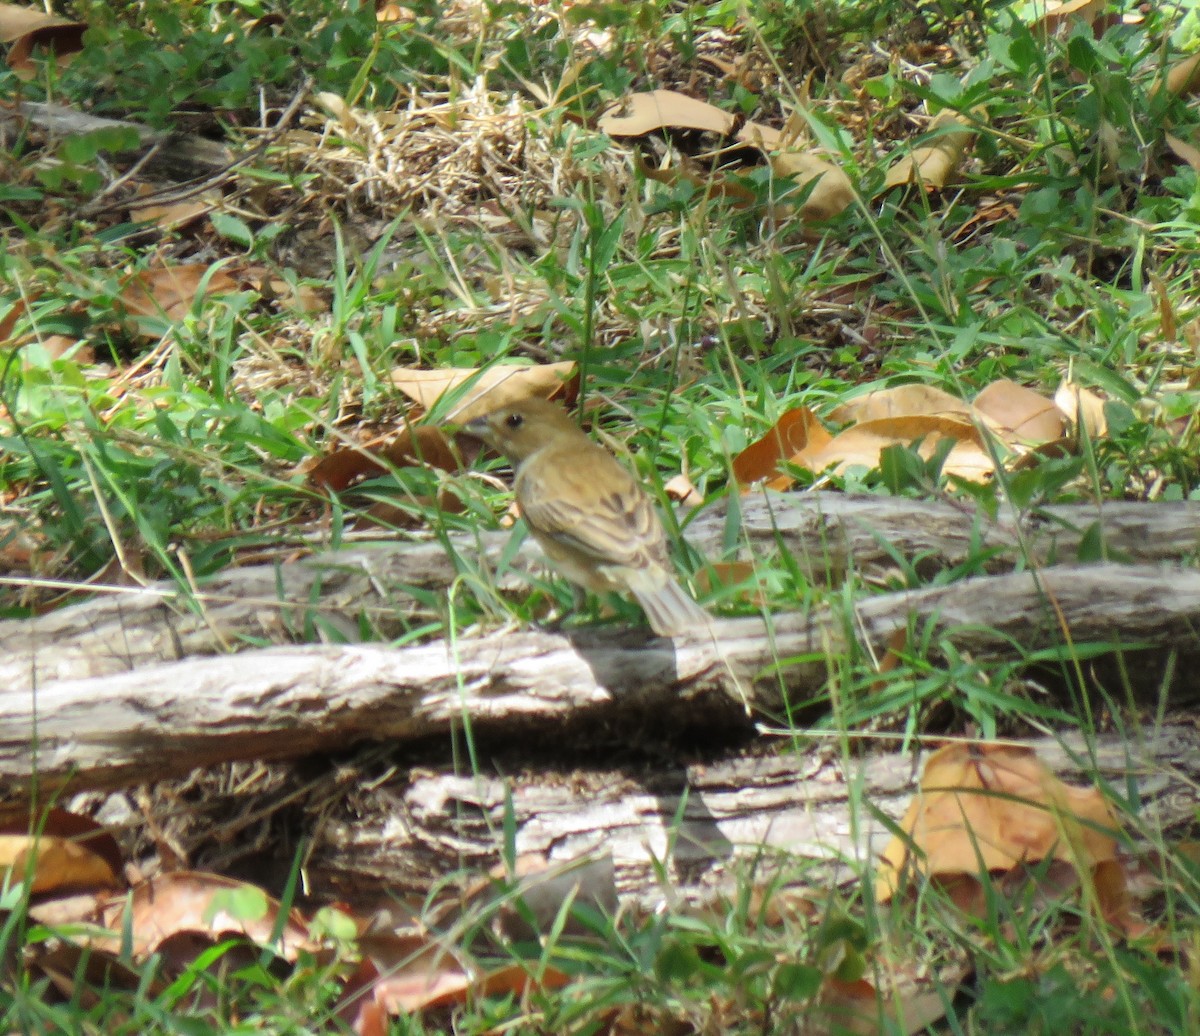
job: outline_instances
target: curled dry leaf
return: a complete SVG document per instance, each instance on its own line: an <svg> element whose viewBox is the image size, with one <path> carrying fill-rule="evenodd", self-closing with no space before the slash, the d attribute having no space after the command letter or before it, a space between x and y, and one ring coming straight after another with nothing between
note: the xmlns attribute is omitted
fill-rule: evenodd
<svg viewBox="0 0 1200 1036"><path fill-rule="evenodd" d="M940 113L931 122L928 132L935 135L929 144L914 148L910 154L904 155L892 164L886 175L884 189L910 184L918 184L936 190L942 189L957 170L966 149L975 137L975 131L965 117L954 111L947 110Z"/></svg>
<svg viewBox="0 0 1200 1036"><path fill-rule="evenodd" d="M577 391L575 362L564 361L550 364L526 366L503 364L471 369L451 368L435 370L400 368L393 370L391 377L394 385L425 411L429 411L446 395L454 393L451 405L442 411L441 419L462 423L516 401L529 398L561 399L568 404L573 400L572 388Z"/></svg>
<svg viewBox="0 0 1200 1036"><path fill-rule="evenodd" d="M1092 440L1105 436L1107 429L1107 421L1104 410L1105 401L1088 389L1074 382L1067 380L1060 385L1055 395L1055 403L1075 428L1080 429Z"/></svg>
<svg viewBox="0 0 1200 1036"><path fill-rule="evenodd" d="M1170 133L1166 133L1164 139L1171 151L1190 166L1194 170L1200 172L1200 150L1194 145Z"/></svg>
<svg viewBox="0 0 1200 1036"><path fill-rule="evenodd" d="M1194 54L1174 65L1168 70L1165 82L1165 88L1170 94L1182 97L1194 93L1200 86L1200 54ZM1161 85L1157 83L1152 93L1156 93Z"/></svg>
<svg viewBox="0 0 1200 1036"><path fill-rule="evenodd" d="M456 471L459 466L453 449L441 429L430 425L410 425L385 447L350 447L337 449L323 457L306 472L310 483L325 490L340 493L363 479L383 476L392 468L427 465L446 471Z"/></svg>
<svg viewBox="0 0 1200 1036"><path fill-rule="evenodd" d="M849 177L839 168L816 156L796 151L784 151L771 157L771 166L776 176L793 178L799 187L803 187L816 180L816 184L800 206L798 215L805 220L821 220L833 218L845 210L854 201L854 191Z"/></svg>
<svg viewBox="0 0 1200 1036"><path fill-rule="evenodd" d="M877 878L877 898L887 902L914 873L929 877L1003 870L1049 858L1063 860L1085 873L1098 863L1115 858L1117 825L1110 807L1097 788L1075 788L1062 783L1029 748L997 744L953 744L934 753L926 763L919 789L900 825L905 837L894 837L884 851Z"/></svg>
<svg viewBox="0 0 1200 1036"><path fill-rule="evenodd" d="M830 442L831 437L814 413L806 407L799 407L785 413L767 434L741 451L732 463L732 472L738 483L744 487L765 479L767 488L786 489L793 483L791 476L779 473L779 464L813 448L819 449Z"/></svg>
<svg viewBox="0 0 1200 1036"><path fill-rule="evenodd" d="M31 874L31 892L42 893L66 889L112 889L124 884L122 877L123 859L114 837L92 819L60 809L52 809L40 816L32 817L25 811L12 812L0 817L0 867L16 882Z"/></svg>
<svg viewBox="0 0 1200 1036"><path fill-rule="evenodd" d="M971 415L971 406L964 401L936 387L919 383L909 383L870 392L851 399L834 409L829 415L830 420L839 424L848 424L887 418L914 416L956 415L964 417Z"/></svg>
<svg viewBox="0 0 1200 1036"><path fill-rule="evenodd" d="M828 219L844 211L854 199L853 187L848 177L840 168L815 155L784 147L784 136L778 129L747 121L736 131L735 140L768 153L772 169L777 177L794 179L800 188L817 181L797 212L801 218L811 220ZM598 127L613 136L641 136L654 131L668 128L705 131L727 136L733 133L737 120L733 115L707 103L669 89L632 95L605 111L598 120ZM678 166L671 169L657 169L639 162L643 174L654 180L671 184L683 177L712 194L731 197L738 202L751 205L755 200L754 192L726 176L694 173Z"/></svg>
<svg viewBox="0 0 1200 1036"><path fill-rule="evenodd" d="M35 46L54 53L57 64L62 68L82 49L82 37L87 28L86 23L68 20L37 9L4 3L0 5L0 43L10 44L6 63L20 79L31 79L37 72L32 56Z"/></svg>
<svg viewBox="0 0 1200 1036"><path fill-rule="evenodd" d="M1078 22L1090 26L1107 7L1107 0L1064 0L1064 2L1046 5L1045 12L1031 24L1031 30L1052 33L1067 29Z"/></svg>
<svg viewBox="0 0 1200 1036"><path fill-rule="evenodd" d="M1053 401L1030 389L1007 379L1000 379L984 388L974 400L974 411L989 421L989 427L996 431L1005 442L1011 445L1020 444L1038 445L1057 440L1066 432L1066 423L1063 413Z"/></svg>
<svg viewBox="0 0 1200 1036"><path fill-rule="evenodd" d="M132 952L139 957L148 954L165 938L181 931L221 933L231 931L240 933L259 945L269 945L282 909L282 905L255 886L211 873L177 871L160 874L136 886L129 895L115 899L104 909L104 925L111 930L113 940L120 939L127 921L132 934ZM280 934L280 955L292 961L299 950L312 948L307 929L296 911L287 913Z"/></svg>
<svg viewBox="0 0 1200 1036"><path fill-rule="evenodd" d="M597 120L597 127L612 136L641 136L661 129L670 128L704 131L727 135L735 124L735 116L712 105L673 90L662 89L630 95L606 109Z"/></svg>
<svg viewBox="0 0 1200 1036"><path fill-rule="evenodd" d="M913 415L901 417L876 419L855 424L840 433L820 449L806 451L792 458L793 463L819 474L831 467L840 473L851 467L876 468L879 464L883 450L891 446L907 446L920 439L919 455L925 459L931 457L944 439L952 439L954 444L942 465L942 472L973 482L986 482L994 475L995 467L977 426L971 420L947 415Z"/></svg>
<svg viewBox="0 0 1200 1036"><path fill-rule="evenodd" d="M678 474L669 479L663 486L663 491L670 501L690 508L699 507L704 503L704 499L685 474Z"/></svg>

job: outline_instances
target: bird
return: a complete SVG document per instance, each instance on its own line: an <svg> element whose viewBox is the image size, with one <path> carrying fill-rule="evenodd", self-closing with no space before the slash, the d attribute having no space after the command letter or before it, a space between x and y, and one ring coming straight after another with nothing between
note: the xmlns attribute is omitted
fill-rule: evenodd
<svg viewBox="0 0 1200 1036"><path fill-rule="evenodd" d="M505 455L515 468L514 496L529 530L553 566L570 581L595 593L630 593L644 611L654 633L672 638L708 625L711 617L683 588L672 573L666 534L652 499L635 477L609 452L589 438L562 407L542 399L527 399L505 405L463 424L464 429Z"/></svg>

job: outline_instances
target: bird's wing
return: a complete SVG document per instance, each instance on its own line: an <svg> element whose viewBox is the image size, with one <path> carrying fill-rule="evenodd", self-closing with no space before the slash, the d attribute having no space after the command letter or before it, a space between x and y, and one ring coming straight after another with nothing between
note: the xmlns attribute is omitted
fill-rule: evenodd
<svg viewBox="0 0 1200 1036"><path fill-rule="evenodd" d="M517 500L531 529L605 566L666 565L667 557L666 538L652 501L639 484L617 461L598 447L596 454L586 457L587 463L572 463L573 457L564 457L562 463L540 465L517 478Z"/></svg>

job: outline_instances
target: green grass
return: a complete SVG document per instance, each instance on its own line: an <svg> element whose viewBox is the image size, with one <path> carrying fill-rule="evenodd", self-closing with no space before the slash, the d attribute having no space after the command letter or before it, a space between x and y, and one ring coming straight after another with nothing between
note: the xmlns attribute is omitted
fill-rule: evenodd
<svg viewBox="0 0 1200 1036"><path fill-rule="evenodd" d="M1002 377L1051 393L1066 375L1107 395L1110 436L979 490L957 485L911 451L898 450L885 470L832 479L834 487L1034 508L1051 501L1200 499L1197 273L1200 174L1167 149L1164 133L1194 141L1200 121L1190 100L1155 89L1188 33L1171 8L1145 10L1142 22L1043 38L1011 9L916 3L611 3L560 8L494 2L466 11L417 2L408 20L377 25L371 3L92 3L69 9L91 26L82 56L25 84L0 71L0 91L253 145L306 76L372 118L457 102L412 175L371 169L372 133L326 120L312 101L294 151L282 140L227 185L227 212L179 232L132 226L120 204L89 216L81 208L117 176L120 139L9 135L0 154L0 326L23 343L0 370L0 551L32 542L25 566L9 561L0 614L22 618L58 600L48 582L173 580L181 589L244 558L290 555L298 535L333 546L370 499L394 499L436 536L493 525L509 497L476 474L403 469L331 504L305 483L303 462L398 426L409 405L389 380L392 369L574 359L600 434L653 486L683 469L708 501L731 492L730 459L797 404L823 412L861 390L919 381L967 398ZM1018 910L995 895L991 916L964 930L933 902L922 919L837 893L802 924L761 925L746 894L718 916L603 917L592 941L507 950L580 976L565 992L476 1002L455 1012L454 1031L594 1032L617 1010L690 1031L797 1032L816 985L972 948L974 977L948 986L950 1032L1185 1032L1199 1010L1186 966L1114 941L1067 906ZM778 126L791 111L852 177L858 203L819 228L634 173L627 150L594 128L596 114L628 90L673 87ZM1018 734L1095 725L1076 716L1084 670L1078 659L1047 661L1069 697L1051 701L1032 684L1027 659L985 664L916 629L896 668L882 677L865 655L831 657L828 686L779 722L849 732ZM307 1016L327 1017L337 985L321 963L308 960L282 981L257 971L220 981L221 1007L150 988L110 992L94 1004L48 999L47 981L18 966L5 972L5 1022L30 1031L306 1031ZM304 313L260 283L218 300L199 298L182 320L131 322L118 305L125 278L166 258L211 266L262 263L281 281L321 291L324 305ZM571 606L562 581L533 579L528 594L498 599L492 577L464 552L461 585L417 614L405 639L466 635L512 616L524 624ZM973 119L979 134L958 182L942 192L882 191L888 154L918 143L925 117L948 107ZM761 559L772 610L831 603L853 629L853 598L881 589L854 572L840 588L811 583L786 559ZM1195 876L1180 864L1154 906L1181 947L1195 942ZM441 1032L452 1023L443 1015L395 1021L394 1032ZM427 502L447 483L464 499L463 515L441 514ZM911 560L897 557L894 586L928 585ZM1117 687L1104 707L1135 729L1139 718ZM744 62L745 80L731 84L703 55ZM35 949L51 933L10 925L8 937ZM987 561L983 552L935 581L966 579ZM744 179L766 200L776 188L762 166ZM476 144L486 160L455 165ZM60 356L51 335L79 343ZM581 621L609 621L592 603ZM286 255L317 257L301 272Z"/></svg>

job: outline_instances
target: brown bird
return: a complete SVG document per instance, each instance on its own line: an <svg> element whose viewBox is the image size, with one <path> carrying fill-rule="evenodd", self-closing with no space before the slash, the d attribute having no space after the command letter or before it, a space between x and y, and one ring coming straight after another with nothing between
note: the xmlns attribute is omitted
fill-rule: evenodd
<svg viewBox="0 0 1200 1036"><path fill-rule="evenodd" d="M465 429L506 455L515 467L515 497L528 527L552 564L568 579L591 591L630 593L643 609L655 634L670 637L709 624L709 616L678 583L672 573L666 536L655 506L643 487L609 452L589 439L561 407L546 401L530 399L511 404L466 423Z"/></svg>

